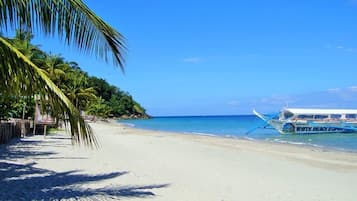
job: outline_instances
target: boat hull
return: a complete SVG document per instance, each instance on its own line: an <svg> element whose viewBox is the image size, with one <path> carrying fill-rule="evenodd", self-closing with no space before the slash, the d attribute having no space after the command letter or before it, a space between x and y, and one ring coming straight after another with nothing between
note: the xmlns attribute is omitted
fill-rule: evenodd
<svg viewBox="0 0 357 201"><path fill-rule="evenodd" d="M279 133L284 134L311 134L334 133L357 133L357 121L318 121L300 120L296 121L288 120L281 120L267 117L259 113L254 110L253 112L260 118L272 127L276 129Z"/></svg>
<svg viewBox="0 0 357 201"><path fill-rule="evenodd" d="M352 133L357 132L357 123L343 123L333 122L329 123L321 122L294 122L275 120L270 120L266 122L279 132L279 133L284 134L312 134L333 133Z"/></svg>

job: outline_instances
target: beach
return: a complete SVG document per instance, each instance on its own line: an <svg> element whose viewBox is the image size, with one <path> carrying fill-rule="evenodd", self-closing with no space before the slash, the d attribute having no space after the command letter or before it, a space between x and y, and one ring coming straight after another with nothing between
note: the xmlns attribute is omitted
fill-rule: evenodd
<svg viewBox="0 0 357 201"><path fill-rule="evenodd" d="M97 149L91 149L72 145L68 134L61 132L49 135L45 138L41 136L28 137L16 140L7 145L0 145L0 183L1 189L0 200L129 200L225 201L248 200L295 201L334 201L356 201L357 193L354 188L357 184L357 153L352 153L328 150L313 147L234 139L210 136L194 135L137 129L113 122L90 123L95 132L101 147Z"/></svg>

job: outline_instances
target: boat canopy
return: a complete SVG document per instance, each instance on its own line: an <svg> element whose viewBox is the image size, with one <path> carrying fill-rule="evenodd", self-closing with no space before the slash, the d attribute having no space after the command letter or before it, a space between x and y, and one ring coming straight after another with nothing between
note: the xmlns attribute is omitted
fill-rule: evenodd
<svg viewBox="0 0 357 201"><path fill-rule="evenodd" d="M281 112L289 112L295 114L300 114L311 115L318 114L322 115L337 114L357 114L357 109L312 109L294 108L286 108Z"/></svg>

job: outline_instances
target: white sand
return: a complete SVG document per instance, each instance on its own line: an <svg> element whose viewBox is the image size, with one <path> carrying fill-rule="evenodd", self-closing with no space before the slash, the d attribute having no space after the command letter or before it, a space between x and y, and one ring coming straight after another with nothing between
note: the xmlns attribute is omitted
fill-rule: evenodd
<svg viewBox="0 0 357 201"><path fill-rule="evenodd" d="M298 147L289 145L266 143L202 136L195 136L161 132L147 131L124 127L118 124L96 123L92 125L102 146L99 150L91 150L71 146L67 136L62 134L48 136L45 140L42 136L29 137L7 146L0 146L0 200L73 200L77 199L86 200L143 200L182 201L298 201L353 201L357 200L357 154L329 151L306 147Z"/></svg>

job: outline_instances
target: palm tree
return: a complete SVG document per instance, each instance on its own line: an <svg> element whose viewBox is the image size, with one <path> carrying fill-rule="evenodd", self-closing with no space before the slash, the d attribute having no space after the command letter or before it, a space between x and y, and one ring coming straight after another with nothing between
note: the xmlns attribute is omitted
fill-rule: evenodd
<svg viewBox="0 0 357 201"><path fill-rule="evenodd" d="M78 67L77 69L73 69L73 71L67 74L67 78L70 84L66 85L63 89L64 92L79 111L83 110L89 103L97 99L96 92L97 94L96 90L92 87L88 87L88 76Z"/></svg>
<svg viewBox="0 0 357 201"><path fill-rule="evenodd" d="M31 32L27 31L25 31L20 28L21 29L16 30L16 35L14 39L10 39L11 43L25 56L30 59L33 63L39 66L41 66L45 57L45 52L41 51L39 46L31 44L31 40L32 40L34 36Z"/></svg>
<svg viewBox="0 0 357 201"><path fill-rule="evenodd" d="M111 109L107 104L106 104L104 99L100 97L98 97L87 107L86 112L87 114L96 116L101 117L108 117L110 115Z"/></svg>
<svg viewBox="0 0 357 201"><path fill-rule="evenodd" d="M63 58L57 55L47 55L45 59L45 63L43 66L43 67L46 71L48 76L57 86L61 88L60 86L61 78L65 76L66 74L65 70L67 66L67 64L65 63Z"/></svg>
<svg viewBox="0 0 357 201"><path fill-rule="evenodd" d="M103 59L107 62L112 59L114 64L118 66L123 70L123 56L125 49L122 35L115 30L101 19L94 13L80 0L0 0L0 32L22 28L25 28L34 33L41 32L49 36L53 36L57 34L59 38L64 40L67 45L75 46L79 49ZM96 140L90 128L86 125L79 112L59 88L51 81L43 69L38 66L27 57L6 38L0 36L0 79L3 83L0 87L0 93L3 94L10 92L23 91L29 92L31 88L35 87L41 89L42 96L46 96L57 110L62 111L64 116L68 116L73 142L82 142L87 145L96 145ZM25 80L31 83L31 86L22 86Z"/></svg>

